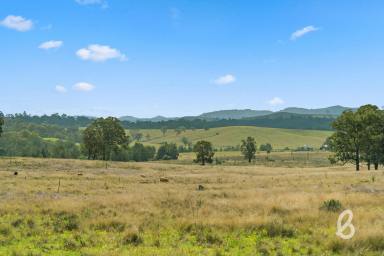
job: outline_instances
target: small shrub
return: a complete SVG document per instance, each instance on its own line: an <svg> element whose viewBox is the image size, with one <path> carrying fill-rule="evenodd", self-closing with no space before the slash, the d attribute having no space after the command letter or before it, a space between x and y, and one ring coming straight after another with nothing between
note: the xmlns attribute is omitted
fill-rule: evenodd
<svg viewBox="0 0 384 256"><path fill-rule="evenodd" d="M332 240L328 246L330 250L334 253L340 253L344 250L345 246L345 245L342 241L338 240L333 240L333 242Z"/></svg>
<svg viewBox="0 0 384 256"><path fill-rule="evenodd" d="M209 228L203 228L196 231L196 239L199 245L221 245L223 241L222 240L220 237Z"/></svg>
<svg viewBox="0 0 384 256"><path fill-rule="evenodd" d="M122 243L125 245L130 245L137 246L143 243L143 239L138 232L132 231L131 232L127 232L124 236L122 240Z"/></svg>
<svg viewBox="0 0 384 256"><path fill-rule="evenodd" d="M55 213L55 218L53 224L55 233L56 232L60 232L77 230L79 227L79 221L77 215L72 213L64 212L60 212L56 214Z"/></svg>
<svg viewBox="0 0 384 256"><path fill-rule="evenodd" d="M16 228L22 225L23 223L23 219L17 219L11 223L12 226Z"/></svg>
<svg viewBox="0 0 384 256"><path fill-rule="evenodd" d="M295 236L296 232L296 231L294 228L287 226L282 223L274 222L269 222L269 223L262 225L262 229L264 229L267 233L268 237L284 237L291 238Z"/></svg>
<svg viewBox="0 0 384 256"><path fill-rule="evenodd" d="M330 200L324 201L320 209L323 210L330 212L336 212L342 209L342 205L340 201L339 200L331 199Z"/></svg>
<svg viewBox="0 0 384 256"><path fill-rule="evenodd" d="M382 236L372 236L370 237L369 237L363 241L363 245L364 243L365 247L367 247L375 251L380 252L384 252L384 240Z"/></svg>
<svg viewBox="0 0 384 256"><path fill-rule="evenodd" d="M75 240L71 238L66 238L64 241L64 248L67 250L71 250L73 251L81 247L81 245Z"/></svg>
<svg viewBox="0 0 384 256"><path fill-rule="evenodd" d="M33 219L28 219L27 222L27 226L31 229L33 229L35 227L35 223Z"/></svg>
<svg viewBox="0 0 384 256"><path fill-rule="evenodd" d="M11 228L7 225L1 225L0 228L0 234L6 237L10 235L11 233Z"/></svg>

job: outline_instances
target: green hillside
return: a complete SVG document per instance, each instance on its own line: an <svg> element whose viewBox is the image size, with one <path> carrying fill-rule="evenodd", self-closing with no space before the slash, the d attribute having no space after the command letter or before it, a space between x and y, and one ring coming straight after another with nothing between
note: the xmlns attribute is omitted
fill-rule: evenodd
<svg viewBox="0 0 384 256"><path fill-rule="evenodd" d="M277 128L267 128L244 126L238 126L234 127L230 127L212 128L208 130L199 129L197 130L187 130L178 135L174 130L168 130L164 137L160 130L148 129L143 129L139 131L143 134L143 141L149 144L157 145L163 142L172 142L182 145L181 138L186 137L193 143L199 140L207 140L213 143L216 148L228 146L235 146L240 144L241 140L249 136L255 137L258 145L265 143L271 143L275 149L283 149L286 147L295 148L306 145L316 148L320 147L328 136L330 136L332 132L328 131L306 130L281 129ZM149 139L145 137L149 134Z"/></svg>

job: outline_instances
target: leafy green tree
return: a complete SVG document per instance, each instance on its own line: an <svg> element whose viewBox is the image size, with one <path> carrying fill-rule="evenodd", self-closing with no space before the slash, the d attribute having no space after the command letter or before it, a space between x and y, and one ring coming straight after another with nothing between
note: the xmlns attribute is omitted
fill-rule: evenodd
<svg viewBox="0 0 384 256"><path fill-rule="evenodd" d="M95 120L84 132L84 136L83 138L85 149L89 152L88 157L93 154L93 159L100 158L103 160L109 160L111 156L112 151L117 151L122 147L126 147L129 141L124 129L117 118L110 117L106 118L100 118Z"/></svg>
<svg viewBox="0 0 384 256"><path fill-rule="evenodd" d="M371 165L372 163L377 171L380 162L382 162L383 151L384 133L384 119L383 112L377 106L371 105L366 105L359 108L357 112L361 119L361 121L364 125L363 134L362 159L366 161L368 169L371 170Z"/></svg>
<svg viewBox="0 0 384 256"><path fill-rule="evenodd" d="M332 125L335 131L335 133L330 137L331 147L335 153L335 160L345 163L350 162L355 163L356 171L360 171L361 150L363 146L363 131L364 127L358 115L352 111L347 111L340 115Z"/></svg>
<svg viewBox="0 0 384 256"><path fill-rule="evenodd" d="M96 125L96 123L93 123L84 130L83 135L83 149L86 154L87 155L89 160L94 160L98 158L102 153L103 143L103 132L101 128Z"/></svg>
<svg viewBox="0 0 384 256"><path fill-rule="evenodd" d="M372 162L378 169L378 164L382 161L381 159L383 144L383 121L382 112L376 106L370 105L361 106L357 111L346 111L339 117L335 121L332 126L336 132L330 137L330 147L335 153L334 160L345 163L352 162L355 164L356 171L360 171L360 165L361 161L366 161L369 169Z"/></svg>
<svg viewBox="0 0 384 256"><path fill-rule="evenodd" d="M168 129L166 128L168 127L162 126L164 127L160 127L162 128L160 129L163 135L164 137Z"/></svg>
<svg viewBox="0 0 384 256"><path fill-rule="evenodd" d="M183 137L182 136L181 141L183 144L185 148L190 148L191 144L192 144L188 138L187 137Z"/></svg>
<svg viewBox="0 0 384 256"><path fill-rule="evenodd" d="M80 152L79 145L78 147L75 143L68 141L59 140L55 142L54 142L50 151L51 153L51 157L57 158L72 159L76 159L80 157Z"/></svg>
<svg viewBox="0 0 384 256"><path fill-rule="evenodd" d="M176 144L172 143L163 143L159 148L156 155L156 159L159 160L174 160L178 159L179 153Z"/></svg>
<svg viewBox="0 0 384 256"><path fill-rule="evenodd" d="M252 137L247 137L247 139L246 140L242 140L242 144L240 148L241 152L248 161L250 163L255 157L257 146L254 138Z"/></svg>
<svg viewBox="0 0 384 256"><path fill-rule="evenodd" d="M4 124L4 116L2 112L0 110L0 138L3 131L2 127Z"/></svg>
<svg viewBox="0 0 384 256"><path fill-rule="evenodd" d="M264 151L268 153L268 154L271 153L271 152L273 149L272 145L269 143L265 143L267 144L261 144L259 148L261 150L259 151Z"/></svg>
<svg viewBox="0 0 384 256"><path fill-rule="evenodd" d="M320 148L321 150L325 150L326 151L332 150L331 147L331 138L329 137L328 136Z"/></svg>
<svg viewBox="0 0 384 256"><path fill-rule="evenodd" d="M196 157L195 162L202 163L200 164L204 165L207 163L212 163L214 154L213 149L211 142L205 141L198 141L194 146L194 147L193 151L196 153Z"/></svg>
<svg viewBox="0 0 384 256"><path fill-rule="evenodd" d="M144 146L143 144L139 143L135 143L133 147L130 149L131 155L131 159L134 161L139 162L148 161L154 158L156 151L156 150L154 147L150 146Z"/></svg>

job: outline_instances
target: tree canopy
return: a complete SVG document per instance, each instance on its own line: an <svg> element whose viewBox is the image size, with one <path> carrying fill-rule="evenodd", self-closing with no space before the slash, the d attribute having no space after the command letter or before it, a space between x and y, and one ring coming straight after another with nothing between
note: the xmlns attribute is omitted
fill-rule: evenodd
<svg viewBox="0 0 384 256"><path fill-rule="evenodd" d="M344 163L351 162L355 164L356 171L360 171L360 165L361 161L366 161L369 169L372 162L377 170L379 164L383 162L384 140L384 116L383 111L376 106L372 105L366 105L361 107L356 111L346 111L339 117L335 121L332 126L336 132L329 139L330 148L335 152L335 160Z"/></svg>
<svg viewBox="0 0 384 256"><path fill-rule="evenodd" d="M203 141L199 141L194 145L194 149L193 149L196 154L196 158L195 161L199 163L201 163L201 165L205 165L207 163L212 163L214 154L213 149L211 142L205 141L201 140Z"/></svg>
<svg viewBox="0 0 384 256"><path fill-rule="evenodd" d="M88 158L96 159L109 160L111 157L112 151L117 151L122 147L127 146L128 142L128 137L125 132L124 128L121 126L120 122L117 118L110 117L106 118L101 118L97 119L89 126L85 129L84 134L83 140L85 149L88 153Z"/></svg>
<svg viewBox="0 0 384 256"><path fill-rule="evenodd" d="M257 147L255 140L253 137L247 137L246 140L242 140L242 143L240 148L242 153L249 163L255 158Z"/></svg>
<svg viewBox="0 0 384 256"><path fill-rule="evenodd" d="M3 132L2 127L4 124L4 116L2 112L0 110L0 137L2 133Z"/></svg>

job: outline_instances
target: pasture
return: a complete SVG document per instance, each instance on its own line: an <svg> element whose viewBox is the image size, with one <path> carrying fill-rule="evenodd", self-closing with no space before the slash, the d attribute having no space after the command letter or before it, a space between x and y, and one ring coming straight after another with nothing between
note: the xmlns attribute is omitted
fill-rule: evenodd
<svg viewBox="0 0 384 256"><path fill-rule="evenodd" d="M168 130L163 136L162 130L148 129L136 130L143 134L143 140L145 143L157 146L164 142L175 143L182 146L181 138L186 137L190 142L195 143L200 140L210 141L214 146L216 148L235 147L241 144L241 140L242 140L249 136L254 137L258 145L266 143L271 143L274 148L281 150L286 148L295 149L307 145L314 148L320 148L326 139L328 137L333 133L329 131L303 130L269 128L246 126L234 126L228 127L212 128L208 130L201 129L191 130L187 130L178 134L173 130ZM150 137L146 138L148 134Z"/></svg>
<svg viewBox="0 0 384 256"><path fill-rule="evenodd" d="M368 171L364 169L357 174L351 166L317 167L311 164L297 168L250 164L241 166L223 165L200 166L195 164L161 163L154 162L142 163L106 163L98 161L16 158L1 158L0 166L0 255L303 255L381 255L384 250L384 176L382 171ZM343 209L351 209L354 214L353 223L356 229L356 233L352 240L342 240L335 235L337 217ZM323 207L325 200L337 200L342 204L336 209Z"/></svg>

